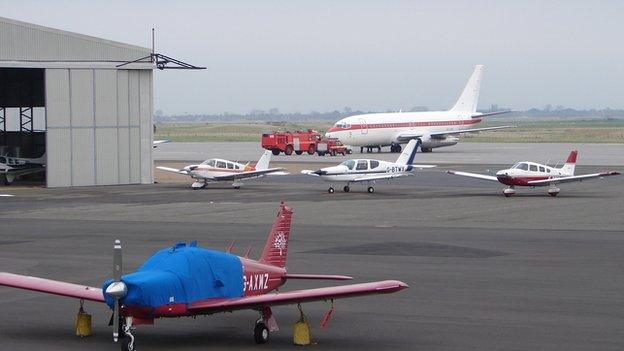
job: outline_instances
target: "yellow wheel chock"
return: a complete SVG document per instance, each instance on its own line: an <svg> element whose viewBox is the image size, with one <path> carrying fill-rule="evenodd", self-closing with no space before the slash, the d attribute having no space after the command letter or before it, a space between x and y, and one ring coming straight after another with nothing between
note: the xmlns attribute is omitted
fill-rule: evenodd
<svg viewBox="0 0 624 351"><path fill-rule="evenodd" d="M84 300L80 300L80 308L76 316L75 321L75 332L77 336L82 337L90 336L92 333L92 320L91 315L85 312L84 307Z"/></svg>
<svg viewBox="0 0 624 351"><path fill-rule="evenodd" d="M300 317L298 321L294 324L293 333L293 341L295 345L299 345L303 346L310 345L311 341L310 334L310 326L303 312L300 304L298 304L298 308L300 313Z"/></svg>

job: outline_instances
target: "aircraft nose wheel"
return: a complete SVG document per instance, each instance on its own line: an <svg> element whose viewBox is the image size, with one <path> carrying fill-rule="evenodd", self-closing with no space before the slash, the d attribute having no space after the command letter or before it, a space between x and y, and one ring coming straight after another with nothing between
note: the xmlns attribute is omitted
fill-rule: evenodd
<svg viewBox="0 0 624 351"><path fill-rule="evenodd" d="M333 194L335 191L336 190L332 187L331 186L328 190L329 195L330 194Z"/></svg>
<svg viewBox="0 0 624 351"><path fill-rule="evenodd" d="M350 191L350 187L347 185L343 187L343 191L345 192L349 192Z"/></svg>
<svg viewBox="0 0 624 351"><path fill-rule="evenodd" d="M270 333L269 330L265 324L262 320L258 320L260 321L257 321L254 329L254 338L256 343L259 344L263 344L268 342Z"/></svg>
<svg viewBox="0 0 624 351"><path fill-rule="evenodd" d="M374 188L371 186L370 185L367 189L368 193L374 193Z"/></svg>

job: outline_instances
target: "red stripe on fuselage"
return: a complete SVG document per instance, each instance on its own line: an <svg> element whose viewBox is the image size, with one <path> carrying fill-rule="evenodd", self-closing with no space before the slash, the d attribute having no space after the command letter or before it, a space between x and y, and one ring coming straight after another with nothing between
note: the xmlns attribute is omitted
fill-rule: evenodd
<svg viewBox="0 0 624 351"><path fill-rule="evenodd" d="M546 176L534 176L530 177L498 177L499 182L506 185L515 186L537 186L528 184L529 181L542 180L550 179L550 177Z"/></svg>
<svg viewBox="0 0 624 351"><path fill-rule="evenodd" d="M479 123L482 119L471 119L469 120L462 120L440 121L416 122L383 123L351 124L349 128L331 127L327 132L334 132L354 130L367 129L377 129L400 128L411 128L424 127L441 126L464 125L469 125Z"/></svg>

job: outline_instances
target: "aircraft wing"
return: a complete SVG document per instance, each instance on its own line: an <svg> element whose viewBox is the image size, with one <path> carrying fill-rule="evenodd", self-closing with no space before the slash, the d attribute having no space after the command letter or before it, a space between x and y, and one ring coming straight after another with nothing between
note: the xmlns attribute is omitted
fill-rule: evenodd
<svg viewBox="0 0 624 351"><path fill-rule="evenodd" d="M273 173L282 172L285 168L269 168L269 169L253 171L244 172L217 176L214 177L214 180L224 181L225 180L232 180L250 178L259 177L259 176Z"/></svg>
<svg viewBox="0 0 624 351"><path fill-rule="evenodd" d="M315 171L307 170L303 170L302 169L301 174L305 174L306 175L319 177L320 175L316 173L313 172Z"/></svg>
<svg viewBox="0 0 624 351"><path fill-rule="evenodd" d="M497 177L489 175L478 174L474 173L465 172L448 170L446 173L449 174L462 176L485 180L494 181L498 181Z"/></svg>
<svg viewBox="0 0 624 351"><path fill-rule="evenodd" d="M42 172L45 171L45 167L42 165L34 167L18 168L9 169L8 171L2 172L0 174L5 174L17 177L18 176Z"/></svg>
<svg viewBox="0 0 624 351"><path fill-rule="evenodd" d="M156 148L158 145L166 143L171 142L170 140L154 140L153 143L153 148Z"/></svg>
<svg viewBox="0 0 624 351"><path fill-rule="evenodd" d="M536 180L527 182L528 185L533 185L537 186L544 185L552 185L571 182L581 181L609 176L619 175L621 173L614 171L598 173L574 176L555 178L548 179L544 180Z"/></svg>
<svg viewBox="0 0 624 351"><path fill-rule="evenodd" d="M64 296L99 302L105 302L102 289L94 287L87 286L64 282L41 278L30 276L21 275L3 272L0 272L0 285L29 290Z"/></svg>
<svg viewBox="0 0 624 351"><path fill-rule="evenodd" d="M188 308L190 311L198 313L212 313L229 311L243 309L251 309L265 306L284 305L315 301L319 301L342 298L385 293L393 293L410 287L401 281L391 280L348 285L329 287L282 292L228 299L212 299L200 301L190 304Z"/></svg>
<svg viewBox="0 0 624 351"><path fill-rule="evenodd" d="M392 179L410 175L414 175L411 173L380 173L382 174L365 175L355 178L349 182L357 182L372 181L379 180Z"/></svg>
<svg viewBox="0 0 624 351"><path fill-rule="evenodd" d="M157 169L168 172L173 173L185 175L186 175L190 174L185 170L177 169L168 167L158 166Z"/></svg>
<svg viewBox="0 0 624 351"><path fill-rule="evenodd" d="M449 135L455 135L465 133L477 132L484 131L502 129L509 128L513 128L516 126L505 125L501 126L489 127L481 128L477 128L456 130L432 133L428 134L431 138L435 139L437 137L441 137ZM396 137L399 142L406 142L412 139L424 137L422 136L426 135L422 133L416 134L412 134L406 133L408 134L401 134Z"/></svg>

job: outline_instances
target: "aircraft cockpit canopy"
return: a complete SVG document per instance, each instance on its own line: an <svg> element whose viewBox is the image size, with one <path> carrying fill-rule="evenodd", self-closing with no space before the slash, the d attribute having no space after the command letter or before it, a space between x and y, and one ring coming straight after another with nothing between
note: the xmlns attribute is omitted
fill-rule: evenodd
<svg viewBox="0 0 624 351"><path fill-rule="evenodd" d="M520 163L516 163L513 167L512 165L512 169L518 169L525 170L529 170L529 167L527 163L523 162L518 162Z"/></svg>
<svg viewBox="0 0 624 351"><path fill-rule="evenodd" d="M212 167L216 166L215 165L215 161L216 162L214 159L210 159L208 160L207 160L201 163L201 165L206 165Z"/></svg>
<svg viewBox="0 0 624 351"><path fill-rule="evenodd" d="M349 170L353 170L355 166L356 162L353 160L348 160L343 162L342 161L341 165L346 166Z"/></svg>
<svg viewBox="0 0 624 351"><path fill-rule="evenodd" d="M205 161L200 165L202 165L224 169L240 169L242 168L238 165L231 162L228 162L224 160L214 159L210 159Z"/></svg>

